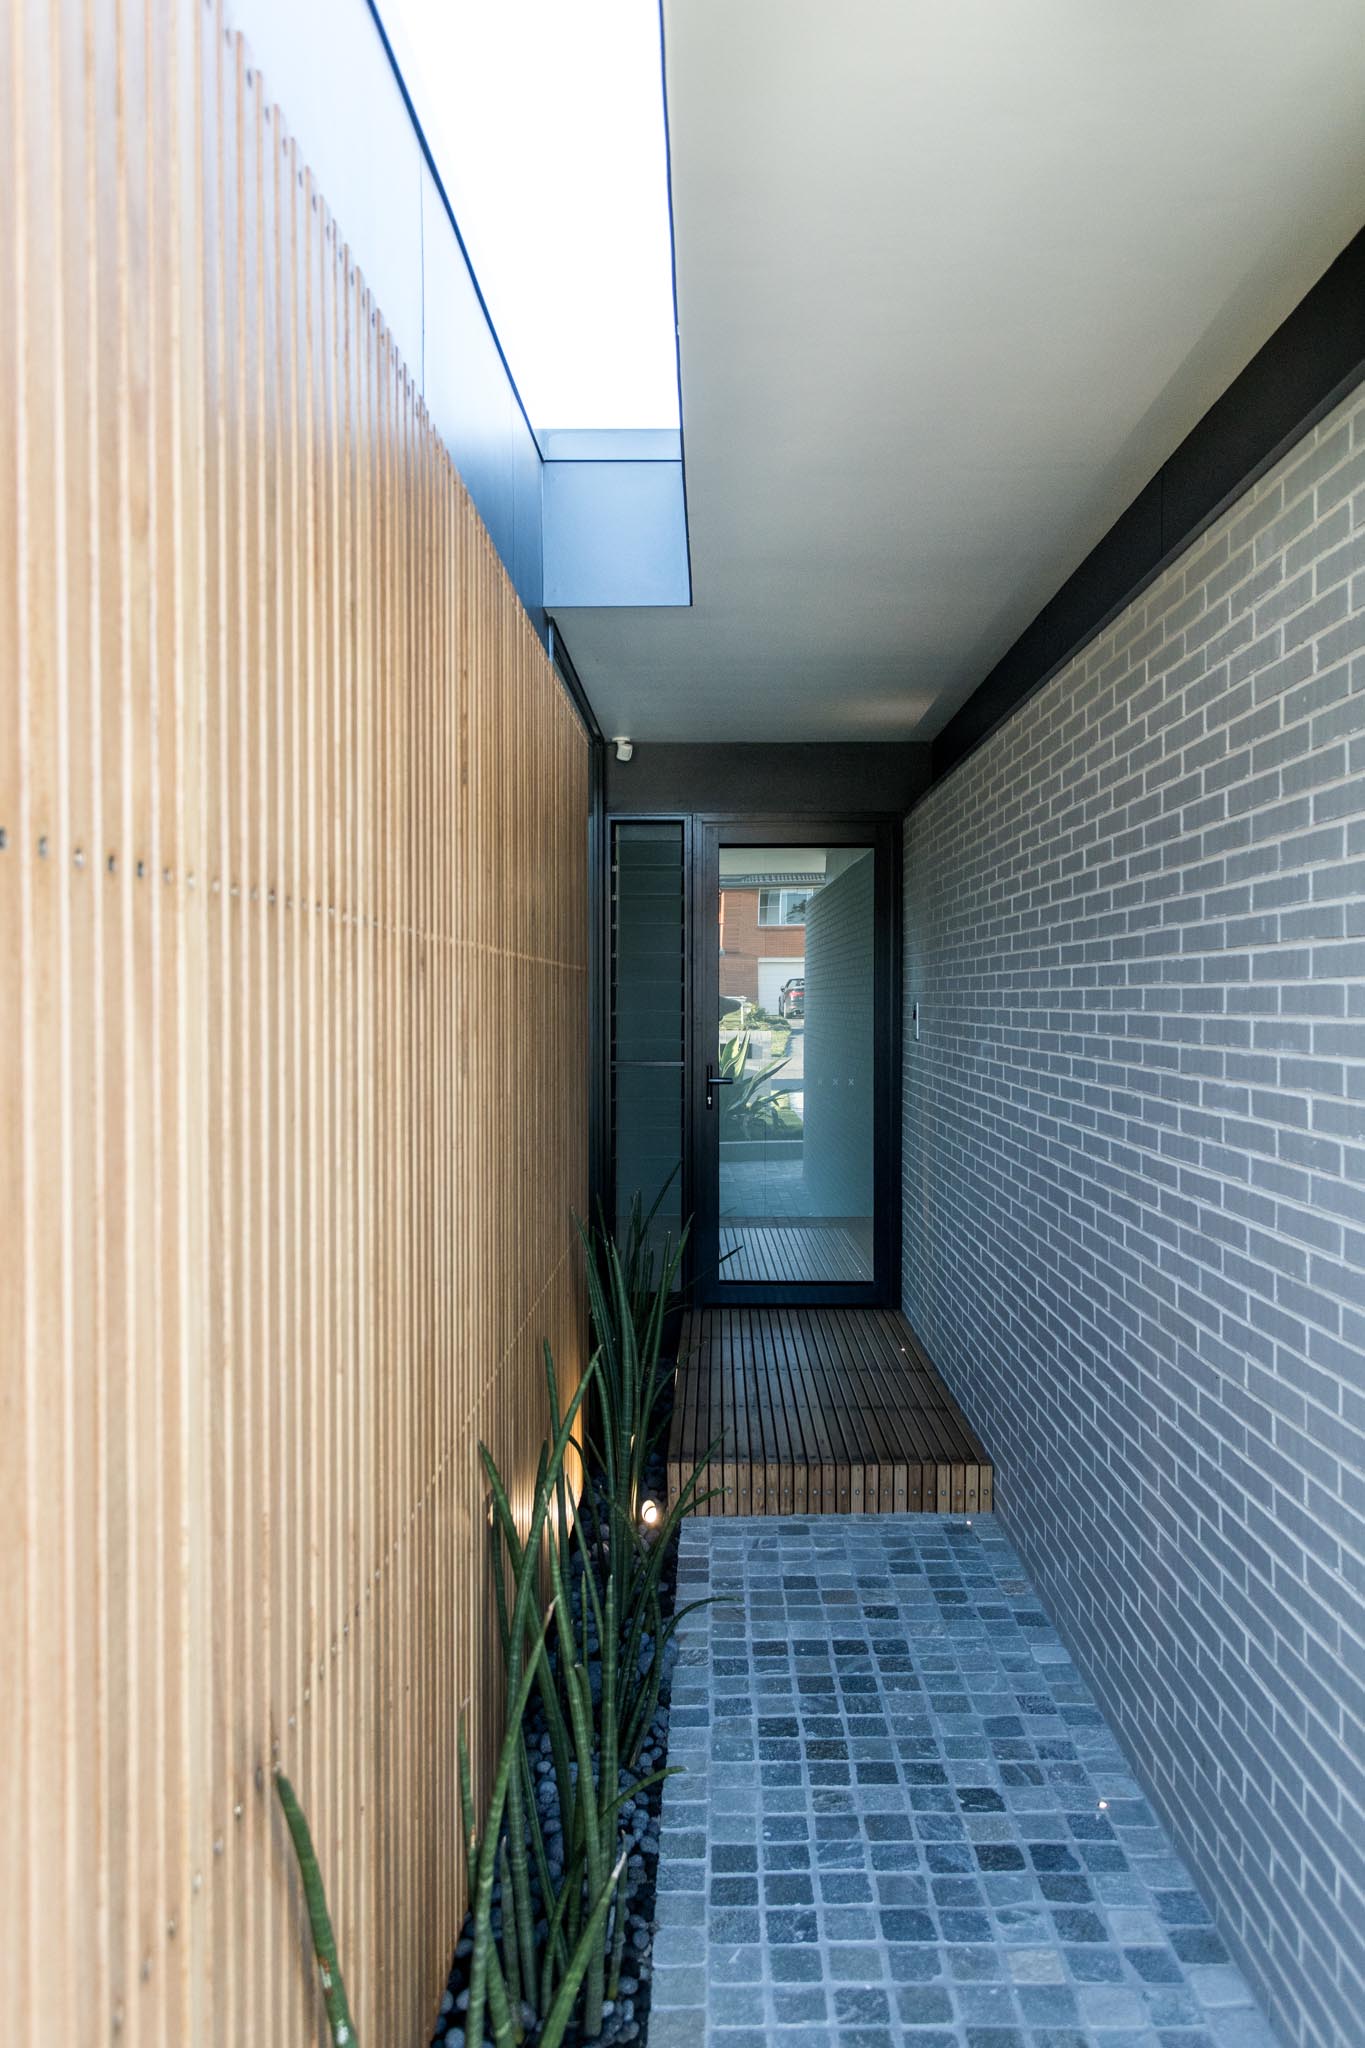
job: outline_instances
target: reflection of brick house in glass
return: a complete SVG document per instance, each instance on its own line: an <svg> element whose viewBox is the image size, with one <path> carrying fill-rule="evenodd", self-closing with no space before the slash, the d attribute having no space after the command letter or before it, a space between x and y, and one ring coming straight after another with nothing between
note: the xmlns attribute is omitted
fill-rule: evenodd
<svg viewBox="0 0 1365 2048"><path fill-rule="evenodd" d="M804 968L806 904L812 892L825 884L824 866L722 872L720 894L720 956L722 997L745 998L776 1015L783 983L802 974ZM726 849L733 863L742 857L742 849Z"/></svg>

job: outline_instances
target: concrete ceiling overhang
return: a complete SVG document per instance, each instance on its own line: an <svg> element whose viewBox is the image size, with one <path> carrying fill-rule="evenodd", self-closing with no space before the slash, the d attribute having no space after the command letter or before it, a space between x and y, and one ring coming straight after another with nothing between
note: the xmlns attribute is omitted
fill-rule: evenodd
<svg viewBox="0 0 1365 2048"><path fill-rule="evenodd" d="M647 741L927 739L940 727L1344 247L1365 217L1365 7L1356 0L717 0L663 0L692 593L691 608L563 610L565 638L604 729Z"/></svg>

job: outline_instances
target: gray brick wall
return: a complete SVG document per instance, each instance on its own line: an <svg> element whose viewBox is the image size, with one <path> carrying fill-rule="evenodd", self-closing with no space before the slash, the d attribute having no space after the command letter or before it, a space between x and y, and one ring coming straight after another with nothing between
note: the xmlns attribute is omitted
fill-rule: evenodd
<svg viewBox="0 0 1365 2048"><path fill-rule="evenodd" d="M909 817L906 848L906 1003L922 1002L922 1038L905 1038L905 1308L995 1458L999 1510L1288 2043L1365 2044L1365 388L1327 419Z"/></svg>

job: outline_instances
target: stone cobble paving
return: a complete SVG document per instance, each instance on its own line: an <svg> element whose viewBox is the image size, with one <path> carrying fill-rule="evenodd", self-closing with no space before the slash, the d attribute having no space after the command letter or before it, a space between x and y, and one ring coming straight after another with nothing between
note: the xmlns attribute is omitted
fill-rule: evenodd
<svg viewBox="0 0 1365 2048"><path fill-rule="evenodd" d="M686 1768L665 1785L649 2048L757 2048L776 2040L792 2048L1274 2048L1274 2037L994 1518L694 1519L682 1536L677 1600L713 1600L685 1621L673 1686L669 1762Z"/></svg>

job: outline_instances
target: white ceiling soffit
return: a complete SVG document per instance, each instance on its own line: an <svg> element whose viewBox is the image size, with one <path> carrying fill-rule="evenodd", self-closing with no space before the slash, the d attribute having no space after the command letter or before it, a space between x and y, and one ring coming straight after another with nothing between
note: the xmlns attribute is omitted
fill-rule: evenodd
<svg viewBox="0 0 1365 2048"><path fill-rule="evenodd" d="M1361 226L1365 210L1365 7L1357 0L763 0L663 0L693 601L690 611L566 611L564 634L604 729L647 741L929 738L944 722Z"/></svg>

